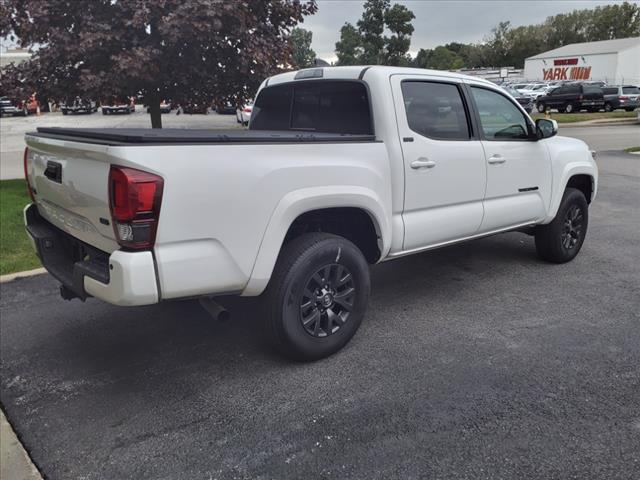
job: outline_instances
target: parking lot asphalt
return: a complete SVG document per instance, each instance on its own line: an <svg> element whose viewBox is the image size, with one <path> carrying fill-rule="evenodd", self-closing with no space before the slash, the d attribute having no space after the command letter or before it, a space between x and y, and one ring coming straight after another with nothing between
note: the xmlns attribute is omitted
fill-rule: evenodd
<svg viewBox="0 0 640 480"><path fill-rule="evenodd" d="M532 237L517 233L505 234L374 266L370 309L358 334L344 350L325 360L309 364L290 363L273 354L262 342L259 308L255 300L223 299L234 315L227 323L213 322L193 300L138 308L117 308L95 300L66 302L59 297L55 281L45 274L0 285L0 398L6 414L41 472L49 479L256 479L279 478L640 479L640 157L611 151L600 155L600 192L590 211L589 231L581 254L570 264L554 265L537 260Z"/></svg>

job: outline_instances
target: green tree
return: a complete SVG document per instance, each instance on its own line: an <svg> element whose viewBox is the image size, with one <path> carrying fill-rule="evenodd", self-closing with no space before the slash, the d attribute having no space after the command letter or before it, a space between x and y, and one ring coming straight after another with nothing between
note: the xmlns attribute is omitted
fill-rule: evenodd
<svg viewBox="0 0 640 480"><path fill-rule="evenodd" d="M414 28L411 22L415 17L414 13L403 5L395 4L394 6L386 10L384 14L384 23L392 34L386 41L385 64L390 65L407 65L410 60L407 55L410 46L411 38Z"/></svg>
<svg viewBox="0 0 640 480"><path fill-rule="evenodd" d="M289 38L289 42L291 50L291 64L296 68L307 68L313 66L316 54L311 47L312 41L312 32L304 29L296 27L292 30Z"/></svg>
<svg viewBox="0 0 640 480"><path fill-rule="evenodd" d="M631 37L635 37L640 35L640 5L627 2L626 3L603 6L599 6L592 10L585 29L585 36L591 41Z"/></svg>
<svg viewBox="0 0 640 480"><path fill-rule="evenodd" d="M302 1L297 0L226 2L206 0L0 0L0 38L15 33L22 47L36 47L31 59L4 71L0 83L0 91L8 95L21 88L37 92L44 97L61 98L71 95L84 95L98 99L108 96L126 96L141 93L150 107L152 127L161 128L160 101L164 98L180 101L212 102L213 96L240 102L250 96L265 77L271 75L290 62L288 34L307 14L312 14L318 9L315 0Z"/></svg>
<svg viewBox="0 0 640 480"><path fill-rule="evenodd" d="M438 46L433 51L427 63L427 68L439 70L452 70L460 68L463 66L463 60L456 53L443 46Z"/></svg>
<svg viewBox="0 0 640 480"><path fill-rule="evenodd" d="M417 68L429 68L429 64L430 58L434 50L429 49L425 49L421 48L418 52L415 58L411 61L411 66Z"/></svg>
<svg viewBox="0 0 640 480"><path fill-rule="evenodd" d="M356 65L360 63L360 59L363 53L362 40L358 31L353 25L347 22L342 27L340 31L340 39L335 46L335 50L337 58L337 65Z"/></svg>
<svg viewBox="0 0 640 480"><path fill-rule="evenodd" d="M390 8L390 0L367 0L364 5L364 10L361 18L357 23L358 29L361 37L363 52L359 59L361 64L381 64L384 58L384 49L387 39L383 36L385 24L385 12Z"/></svg>

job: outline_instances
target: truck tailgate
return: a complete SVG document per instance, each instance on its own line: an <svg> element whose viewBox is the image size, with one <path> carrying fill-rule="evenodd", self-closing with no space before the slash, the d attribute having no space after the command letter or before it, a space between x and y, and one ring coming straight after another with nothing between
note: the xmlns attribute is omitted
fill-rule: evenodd
<svg viewBox="0 0 640 480"><path fill-rule="evenodd" d="M113 160L108 153L109 146L37 138L26 135L27 150L26 167L28 179L33 190L38 212L53 225L78 239L103 251L110 253L118 249L112 224L109 205L108 181L110 164Z"/></svg>

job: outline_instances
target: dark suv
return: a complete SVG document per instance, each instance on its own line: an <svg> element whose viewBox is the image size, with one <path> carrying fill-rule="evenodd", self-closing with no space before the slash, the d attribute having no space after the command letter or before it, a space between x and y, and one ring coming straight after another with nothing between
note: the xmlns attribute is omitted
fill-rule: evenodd
<svg viewBox="0 0 640 480"><path fill-rule="evenodd" d="M588 84L574 83L567 83L552 90L537 99L536 105L539 112L544 112L548 109L555 108L560 112L573 113L585 109L591 112L597 111L604 107L604 100L602 88Z"/></svg>
<svg viewBox="0 0 640 480"><path fill-rule="evenodd" d="M612 111L616 109L623 109L627 111L631 111L640 106L640 88L630 85L626 86L612 86L603 88L604 100L605 102L604 107L605 111Z"/></svg>

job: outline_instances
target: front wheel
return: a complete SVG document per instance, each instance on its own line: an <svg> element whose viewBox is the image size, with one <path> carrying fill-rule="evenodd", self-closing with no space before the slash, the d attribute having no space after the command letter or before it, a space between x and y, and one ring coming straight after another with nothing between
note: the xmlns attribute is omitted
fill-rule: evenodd
<svg viewBox="0 0 640 480"><path fill-rule="evenodd" d="M564 111L567 113L572 113L576 110L573 104L571 103L567 103L564 108Z"/></svg>
<svg viewBox="0 0 640 480"><path fill-rule="evenodd" d="M605 103L604 109L606 112L610 112L613 111L613 107L611 103L607 102L608 103Z"/></svg>
<svg viewBox="0 0 640 480"><path fill-rule="evenodd" d="M588 224L588 206L586 198L580 190L573 188L567 188L564 194L557 213L555 217L549 224L537 226L535 232L535 244L538 255L543 259L555 263L564 263L573 259L580 251L586 235Z"/></svg>
<svg viewBox="0 0 640 480"><path fill-rule="evenodd" d="M265 325L267 337L281 354L299 361L311 361L326 357L341 349L354 335L361 323L366 311L370 290L370 284L368 264L360 250L346 238L324 233L310 233L296 238L283 247L264 296L266 317Z"/></svg>
<svg viewBox="0 0 640 480"><path fill-rule="evenodd" d="M546 105L542 102L541 102L537 104L537 108L538 112L543 113L546 111Z"/></svg>

